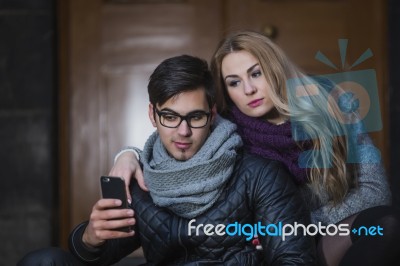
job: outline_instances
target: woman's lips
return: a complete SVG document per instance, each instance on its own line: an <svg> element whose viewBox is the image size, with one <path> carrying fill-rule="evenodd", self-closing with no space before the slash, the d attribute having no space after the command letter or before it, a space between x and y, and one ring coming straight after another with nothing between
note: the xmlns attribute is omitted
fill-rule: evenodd
<svg viewBox="0 0 400 266"><path fill-rule="evenodd" d="M259 99L258 99L251 101L252 102L248 103L248 107L249 106L253 108L260 106L262 104L263 98Z"/></svg>

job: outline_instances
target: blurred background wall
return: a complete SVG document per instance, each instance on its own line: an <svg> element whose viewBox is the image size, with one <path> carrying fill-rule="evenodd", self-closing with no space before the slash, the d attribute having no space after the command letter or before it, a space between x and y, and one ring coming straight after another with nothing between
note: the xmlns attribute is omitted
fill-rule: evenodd
<svg viewBox="0 0 400 266"><path fill-rule="evenodd" d="M390 99L389 103L390 115L390 169L387 170L390 177L393 196L393 204L400 210L400 136L400 68L400 1L394 0L390 0L388 5L389 9L388 19L389 23L388 32L388 36L389 40L388 45L389 71L389 83Z"/></svg>
<svg viewBox="0 0 400 266"><path fill-rule="evenodd" d="M351 46L349 60L353 61L370 46L376 57L368 67L382 66L378 78L383 87L380 100L385 127L375 139L388 154L384 157L393 192L395 205L400 206L400 116L400 2L396 0L380 1L340 0L336 6L329 0L321 0L321 5L302 0L294 6L279 6L279 1L268 0L236 1L216 1L154 0L146 2L137 0L115 1L86 0L82 1L28 0L0 0L0 188L0 237L3 241L0 247L0 265L14 265L19 258L31 250L51 245L66 246L66 237L76 222L87 218L92 205L98 196L97 183L99 174L107 174L116 150L125 144L138 144L148 131L136 137L137 129L125 126L145 116L142 88L154 66L163 58L180 53L190 53L209 59L218 40L231 29L246 27L269 34L307 71L315 73L329 73L330 69L317 66L312 56L319 50L338 61L337 44L326 44L313 38L320 33L330 43L338 39L340 33L345 32ZM307 12L311 9L320 10L335 8L325 20L335 20L341 11L348 12L347 5L353 9L359 5L360 13L366 3L370 4L365 20L371 19L371 25L383 26L383 29L356 25L351 29L346 23L324 24L317 35L315 25L307 25L314 20ZM130 98L132 104L110 105L110 100L117 103ZM353 32L364 31L364 38L351 38ZM269 12L269 8L285 8L285 12ZM177 15L165 21L161 19L174 11ZM149 47L158 53L142 52L143 47ZM294 20L304 21L298 28L294 27ZM249 16L235 15L235 8ZM257 16L250 16L256 9L262 9ZM140 18L147 23L136 25ZM353 14L342 14L345 20ZM375 38L381 42L375 47ZM319 13L314 19L322 19ZM117 31L114 24L123 30ZM130 108L139 105L139 110ZM138 117L130 116L133 111Z"/></svg>
<svg viewBox="0 0 400 266"><path fill-rule="evenodd" d="M0 246L0 265L15 265L18 258L31 249L57 243L57 222L56 217L58 207L57 198L57 108L57 64L56 23L55 2L51 0L0 0L0 170L0 238L2 242Z"/></svg>

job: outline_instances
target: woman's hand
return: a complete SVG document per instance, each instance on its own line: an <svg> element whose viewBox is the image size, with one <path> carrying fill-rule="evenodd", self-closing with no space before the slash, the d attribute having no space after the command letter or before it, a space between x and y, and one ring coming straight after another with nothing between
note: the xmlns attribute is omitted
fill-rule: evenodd
<svg viewBox="0 0 400 266"><path fill-rule="evenodd" d="M149 191L148 190L144 182L143 173L138 160L137 159L135 153L130 151L126 151L119 156L113 166L109 174L111 176L123 177L125 181L127 197L130 204L132 199L130 194L129 187L130 182L133 175L135 177L141 189L145 191Z"/></svg>

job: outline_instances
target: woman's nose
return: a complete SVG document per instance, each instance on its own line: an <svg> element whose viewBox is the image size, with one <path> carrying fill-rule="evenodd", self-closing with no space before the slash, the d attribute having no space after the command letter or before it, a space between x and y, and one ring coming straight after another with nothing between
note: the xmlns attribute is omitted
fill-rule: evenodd
<svg viewBox="0 0 400 266"><path fill-rule="evenodd" d="M249 81L245 81L244 84L244 92L246 95L250 95L254 94L257 90L255 86L250 82Z"/></svg>

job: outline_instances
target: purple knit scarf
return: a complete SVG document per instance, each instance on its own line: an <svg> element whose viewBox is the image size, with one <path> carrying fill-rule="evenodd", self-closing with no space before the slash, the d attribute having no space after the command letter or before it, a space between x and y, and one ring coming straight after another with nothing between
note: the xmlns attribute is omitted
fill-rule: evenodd
<svg viewBox="0 0 400 266"><path fill-rule="evenodd" d="M275 125L267 121L256 118L250 117L244 114L234 105L231 109L231 120L238 125L238 132L244 143L244 147L249 153L257 155L282 162L292 174L295 182L301 184L307 182L307 168L299 168L298 159L302 150L292 138L291 126L290 122L286 122L280 125Z"/></svg>

